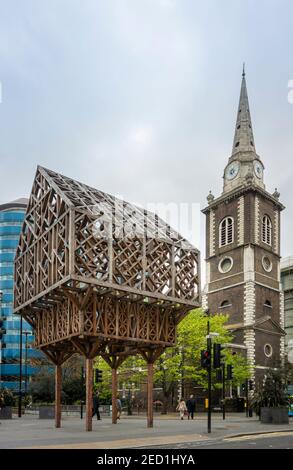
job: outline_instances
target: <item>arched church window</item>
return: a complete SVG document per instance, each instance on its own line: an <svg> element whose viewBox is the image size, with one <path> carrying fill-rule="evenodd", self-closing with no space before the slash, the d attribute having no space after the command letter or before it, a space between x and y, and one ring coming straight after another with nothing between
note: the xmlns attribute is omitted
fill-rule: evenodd
<svg viewBox="0 0 293 470"><path fill-rule="evenodd" d="M263 218L262 223L262 241L267 244L270 245L272 244L272 223L270 217L267 215L266 214Z"/></svg>
<svg viewBox="0 0 293 470"><path fill-rule="evenodd" d="M227 245L233 243L234 239L234 220L231 216L224 218L221 222L219 228L219 243L220 247L226 246Z"/></svg>
<svg viewBox="0 0 293 470"><path fill-rule="evenodd" d="M231 304L229 300L225 300L220 304L220 308L224 308L232 306L231 305Z"/></svg>

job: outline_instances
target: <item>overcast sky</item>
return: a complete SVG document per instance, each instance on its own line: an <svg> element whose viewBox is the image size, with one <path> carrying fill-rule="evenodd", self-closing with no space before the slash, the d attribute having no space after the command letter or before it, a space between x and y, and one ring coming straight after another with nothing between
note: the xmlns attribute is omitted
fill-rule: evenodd
<svg viewBox="0 0 293 470"><path fill-rule="evenodd" d="M270 193L277 187L287 208L283 215L282 254L293 254L293 219L292 215L293 173L293 99L288 99L288 82L293 79L293 0L82 0L0 0L0 79L2 87L2 102L0 106L0 156L1 170L0 203L29 194L36 168L39 164L136 203L186 203L205 206L209 188L217 197L222 190L222 173L231 152L241 82L242 62L246 61L247 83L257 152L265 165L265 182ZM195 214L196 226L193 240L204 250L204 219Z"/></svg>

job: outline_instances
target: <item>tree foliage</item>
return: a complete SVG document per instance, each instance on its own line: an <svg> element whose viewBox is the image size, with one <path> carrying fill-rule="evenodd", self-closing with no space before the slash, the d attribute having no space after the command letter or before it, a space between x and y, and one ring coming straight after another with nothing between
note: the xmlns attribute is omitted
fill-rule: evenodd
<svg viewBox="0 0 293 470"><path fill-rule="evenodd" d="M264 380L258 383L257 386L252 403L254 408L258 411L258 414L261 407L282 407L288 405L288 398L286 380L286 375L284 370L280 369L268 369Z"/></svg>
<svg viewBox="0 0 293 470"><path fill-rule="evenodd" d="M191 380L198 386L205 388L207 387L207 371L201 368L200 361L200 356L201 350L206 349L207 321L207 317L200 308L189 313L183 321L178 326L177 344L175 348L168 348L155 364L154 373L154 381L157 386L161 387L166 409L168 400L179 380ZM127 359L121 366L118 373L120 387L131 387L140 388L142 383L146 382L147 372L145 361L139 356L134 356ZM225 360L226 364L232 364L234 369L234 376L233 381L234 385L239 385L245 381L250 375L250 371L245 359L241 354L233 355L231 351L228 347L225 351ZM228 344L233 340L230 331L225 327L228 320L228 316L220 314L210 316L210 331L219 334L214 340L223 344ZM96 367L103 370L103 381L99 386L101 397L105 396L109 390L111 385L111 368L100 358L96 360ZM222 385L217 384L214 377L215 388L219 388Z"/></svg>
<svg viewBox="0 0 293 470"><path fill-rule="evenodd" d="M154 381L156 386L161 388L164 402L164 407L166 411L168 401L179 381L191 381L198 386L207 388L207 371L201 368L200 361L200 351L206 349L207 317L200 308L189 313L183 321L178 325L177 343L176 347L167 349L155 364L154 373ZM82 375L83 359L75 355L66 362L62 368L62 403L71 404L85 399L85 387ZM147 366L142 356L131 356L126 359L118 370L118 379L120 391L127 396L129 390L137 391L143 388L147 379ZM43 366L33 379L29 388L29 392L32 396L34 401L50 402L54 401L54 367ZM111 367L99 356L95 361L94 367L102 370L102 382L93 386L100 391L100 403L111 403ZM241 385L249 376L249 369L244 358L241 354L233 355L228 347L225 351L225 363L234 365L234 385ZM232 342L232 335L226 327L228 316L220 314L210 316L210 331L218 334L215 341L225 344ZM214 388L219 388L220 386L213 377Z"/></svg>
<svg viewBox="0 0 293 470"><path fill-rule="evenodd" d="M85 384L82 375L83 359L80 357L75 355L68 360L62 367L62 391L61 398L63 404L71 404L85 399ZM29 387L28 392L31 395L34 402L50 403L54 401L55 385L55 380L54 367L50 366L43 366L35 376L33 377Z"/></svg>

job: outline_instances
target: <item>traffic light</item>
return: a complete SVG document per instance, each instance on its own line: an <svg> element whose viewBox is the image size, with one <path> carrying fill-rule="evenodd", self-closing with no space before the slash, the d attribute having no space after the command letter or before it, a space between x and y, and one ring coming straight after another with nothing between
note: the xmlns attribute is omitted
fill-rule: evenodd
<svg viewBox="0 0 293 470"><path fill-rule="evenodd" d="M248 383L249 391L255 390L254 389L254 381L253 380L249 380Z"/></svg>
<svg viewBox="0 0 293 470"><path fill-rule="evenodd" d="M220 368L224 359L224 355L222 354L221 354L224 348L220 343L214 343L213 348L213 365L215 369Z"/></svg>
<svg viewBox="0 0 293 470"><path fill-rule="evenodd" d="M102 370L96 369L95 370L95 382L97 383L102 382Z"/></svg>
<svg viewBox="0 0 293 470"><path fill-rule="evenodd" d="M221 369L217 369L216 372L216 382L221 383L222 383L223 379L222 371Z"/></svg>
<svg viewBox="0 0 293 470"><path fill-rule="evenodd" d="M209 350L202 350L201 353L201 366L202 368L206 368L210 367L211 363L211 355Z"/></svg>
<svg viewBox="0 0 293 470"><path fill-rule="evenodd" d="M228 364L227 367L227 380L232 380L233 378L233 366L230 364Z"/></svg>
<svg viewBox="0 0 293 470"><path fill-rule="evenodd" d="M241 386L241 390L243 394L246 392L246 385L244 382Z"/></svg>

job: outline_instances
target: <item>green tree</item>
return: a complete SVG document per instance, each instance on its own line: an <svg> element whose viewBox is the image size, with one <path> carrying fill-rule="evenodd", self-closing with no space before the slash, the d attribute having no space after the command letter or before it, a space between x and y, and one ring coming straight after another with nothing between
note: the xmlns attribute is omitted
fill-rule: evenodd
<svg viewBox="0 0 293 470"><path fill-rule="evenodd" d="M67 361L65 363L62 368L62 392L61 396L63 404L72 404L78 401L85 399L85 385L82 376L82 369L84 361L80 356L74 355ZM33 377L28 389L28 393L31 395L34 402L39 402L50 403L54 401L55 393L55 375L53 366L42 366L37 374Z"/></svg>
<svg viewBox="0 0 293 470"><path fill-rule="evenodd" d="M286 379L286 374L284 369L280 368L281 369L268 369L266 375L265 379L257 383L256 390L253 398L252 405L255 409L258 415L260 412L261 407L279 407L288 406L288 399Z"/></svg>
<svg viewBox="0 0 293 470"><path fill-rule="evenodd" d="M179 380L185 381L190 380L194 381L198 386L207 387L207 371L201 368L200 361L200 354L201 350L206 349L207 317L200 308L190 312L178 326L177 343L176 348L167 348L155 365L154 374L154 381L156 385L162 388L162 392L164 403L163 412L167 412L167 406L171 396L174 392ZM146 364L141 356L136 356L127 358L119 369L118 375L120 387L124 384L134 383L136 387L140 387L142 383L146 381L147 371ZM228 347L225 351L225 363L233 365L233 370L234 374L233 381L234 385L239 385L245 381L250 375L250 371L248 366L244 357L239 354L233 356ZM232 342L232 335L226 326L229 316L220 314L210 316L210 331L218 333L215 341L225 344ZM103 370L103 382L99 384L100 396L109 396L111 388L111 368L100 358L95 361L95 366ZM220 388L221 384L216 384L215 377L213 381L215 388Z"/></svg>
<svg viewBox="0 0 293 470"><path fill-rule="evenodd" d="M54 375L53 368L49 366L43 366L40 370L36 375L34 375L30 384L28 390L29 395L31 395L34 402L39 402L50 403L54 401L55 385L55 380Z"/></svg>

